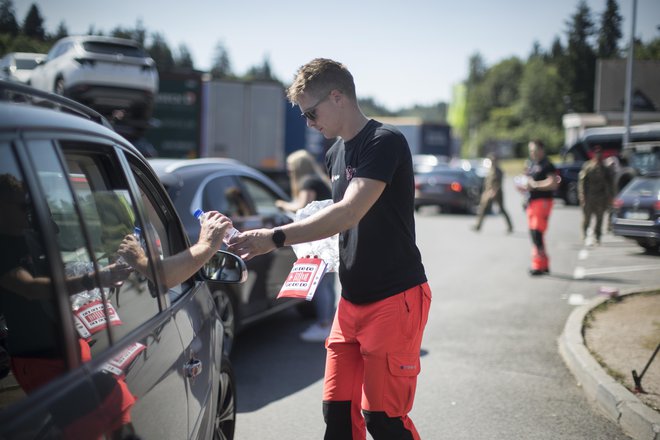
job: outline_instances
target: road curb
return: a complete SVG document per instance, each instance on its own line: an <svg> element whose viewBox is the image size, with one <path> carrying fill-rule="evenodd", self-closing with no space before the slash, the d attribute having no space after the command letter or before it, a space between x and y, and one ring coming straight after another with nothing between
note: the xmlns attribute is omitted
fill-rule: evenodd
<svg viewBox="0 0 660 440"><path fill-rule="evenodd" d="M577 308L569 315L563 331L558 340L560 355L583 389L589 400L593 404L611 420L619 425L626 434L637 440L660 440L660 414L647 406L642 402L631 392L611 377L592 356L585 344L583 334L583 323L586 316L593 309L609 299L605 296L600 296ZM619 293L620 297L651 290L658 290L660 287L655 287L630 289Z"/></svg>

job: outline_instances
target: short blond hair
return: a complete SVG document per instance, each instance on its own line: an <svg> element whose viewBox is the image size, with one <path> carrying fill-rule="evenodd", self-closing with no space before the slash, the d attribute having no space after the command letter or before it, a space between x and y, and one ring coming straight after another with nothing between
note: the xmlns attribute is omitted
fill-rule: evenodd
<svg viewBox="0 0 660 440"><path fill-rule="evenodd" d="M322 58L316 58L299 68L292 84L287 90L287 98L294 105L296 105L300 96L304 93L320 98L334 90L338 90L351 99L357 101L354 81L352 76L345 65L333 60Z"/></svg>

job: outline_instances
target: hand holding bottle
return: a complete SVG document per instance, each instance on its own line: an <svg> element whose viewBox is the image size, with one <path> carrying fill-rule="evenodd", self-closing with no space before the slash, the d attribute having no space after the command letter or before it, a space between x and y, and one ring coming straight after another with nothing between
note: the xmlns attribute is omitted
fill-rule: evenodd
<svg viewBox="0 0 660 440"><path fill-rule="evenodd" d="M227 245L231 238L239 234L239 232L233 227L230 219L216 211L206 212L206 213L200 209L195 211L194 216L200 220L201 229L198 242L206 242L214 249L219 249L221 245L220 241L224 241Z"/></svg>

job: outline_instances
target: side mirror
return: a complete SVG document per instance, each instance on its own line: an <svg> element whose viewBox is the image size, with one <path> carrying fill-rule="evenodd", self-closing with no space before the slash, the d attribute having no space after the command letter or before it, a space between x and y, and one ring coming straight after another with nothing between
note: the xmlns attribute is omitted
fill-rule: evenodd
<svg viewBox="0 0 660 440"><path fill-rule="evenodd" d="M229 284L243 283L247 280L248 274L247 268L245 262L239 257L234 254L220 250L202 267L202 272L205 278L209 280L221 282Z"/></svg>

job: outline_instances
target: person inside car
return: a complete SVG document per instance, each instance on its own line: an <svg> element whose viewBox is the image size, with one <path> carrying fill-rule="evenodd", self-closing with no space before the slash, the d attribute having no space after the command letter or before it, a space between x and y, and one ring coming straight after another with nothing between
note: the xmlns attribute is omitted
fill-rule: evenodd
<svg viewBox="0 0 660 440"><path fill-rule="evenodd" d="M168 257L162 260L164 284L167 289L179 284L189 278L203 266L221 247L223 238L227 230L232 224L230 219L216 211L211 211L202 217L200 233L197 242L189 248L177 254ZM148 263L148 258L144 251L138 238L133 234L127 234L120 244L117 253L128 265L147 278L152 278Z"/></svg>

